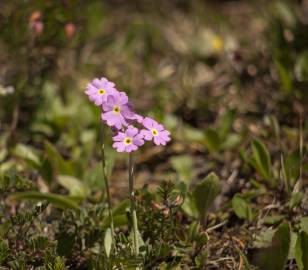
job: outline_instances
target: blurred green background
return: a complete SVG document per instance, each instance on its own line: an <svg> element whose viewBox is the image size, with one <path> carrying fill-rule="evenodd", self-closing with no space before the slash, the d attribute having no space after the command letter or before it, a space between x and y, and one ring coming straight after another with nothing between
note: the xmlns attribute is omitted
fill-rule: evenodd
<svg viewBox="0 0 308 270"><path fill-rule="evenodd" d="M99 155L99 110L90 103L83 92L87 83L96 77L104 76L115 82L118 88L127 92L137 112L153 117L162 122L172 133L172 141L166 148L146 146L137 155L137 186L156 183L163 179L191 178L198 179L213 170L226 180L235 170L240 177L251 176L251 169L245 164L245 157L250 155L250 146L252 139L257 137L266 142L274 159L278 160L280 151L286 156L294 155L292 160L298 164L298 138L301 125L306 132L308 65L308 39L307 32L308 10L306 1L181 1L34 1L21 1L13 0L0 2L0 107L1 131L0 170L2 174L12 171L25 174L35 181L39 179L45 189L58 190L58 176L69 175L78 179L93 192L101 190ZM126 188L126 164L122 155L117 155L109 146L108 150L109 169L113 168L112 179L112 193L120 197Z"/></svg>

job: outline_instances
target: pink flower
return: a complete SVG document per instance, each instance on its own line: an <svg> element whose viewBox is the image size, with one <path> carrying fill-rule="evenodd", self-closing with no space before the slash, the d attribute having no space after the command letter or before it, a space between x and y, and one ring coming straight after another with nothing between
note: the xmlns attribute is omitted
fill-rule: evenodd
<svg viewBox="0 0 308 270"><path fill-rule="evenodd" d="M107 79L103 77L104 78L99 79L95 79L90 83L87 85L85 93L86 93L91 101L95 103L96 106L100 106L105 102L107 101L107 96L115 93L118 91L114 88L115 84L114 83L107 80Z"/></svg>
<svg viewBox="0 0 308 270"><path fill-rule="evenodd" d="M166 145L167 142L170 141L170 132L166 130L165 130L164 126L158 123L154 120L150 118L146 117L143 121L143 125L146 129L141 130L140 134L142 135L145 140L153 140L156 145Z"/></svg>
<svg viewBox="0 0 308 270"><path fill-rule="evenodd" d="M144 119L144 117L138 114L134 113L133 115L129 117L130 120L134 120L138 122L139 124L143 124L142 123Z"/></svg>
<svg viewBox="0 0 308 270"><path fill-rule="evenodd" d="M102 120L106 121L107 125L112 126L110 127L115 127L119 130L124 126L128 126L128 122L126 120L131 118L134 114L131 109L131 107L129 103L128 104L128 99L127 95L123 92L116 92L111 95L109 95L106 102L104 102L102 107L104 112L101 115Z"/></svg>
<svg viewBox="0 0 308 270"><path fill-rule="evenodd" d="M76 28L75 24L74 24L70 22L68 23L64 26L65 34L68 39L70 39L74 36L76 29Z"/></svg>
<svg viewBox="0 0 308 270"><path fill-rule="evenodd" d="M33 32L34 36L39 36L42 32L44 28L44 24L40 21L35 21L30 23L30 28Z"/></svg>
<svg viewBox="0 0 308 270"><path fill-rule="evenodd" d="M29 20L29 27L31 31L32 31L34 36L39 36L42 32L44 28L44 25L42 21L41 22L42 17L42 13L40 11L36 10L31 13Z"/></svg>
<svg viewBox="0 0 308 270"><path fill-rule="evenodd" d="M120 132L115 136L113 138L114 141L113 146L117 151L118 152L130 152L135 151L139 148L138 147L144 144L144 141L141 134L140 134L138 129L132 126L129 126L125 132Z"/></svg>
<svg viewBox="0 0 308 270"><path fill-rule="evenodd" d="M69 39L71 39L73 36L76 30L76 27L74 23L68 22L70 23L65 24L65 29L66 37Z"/></svg>

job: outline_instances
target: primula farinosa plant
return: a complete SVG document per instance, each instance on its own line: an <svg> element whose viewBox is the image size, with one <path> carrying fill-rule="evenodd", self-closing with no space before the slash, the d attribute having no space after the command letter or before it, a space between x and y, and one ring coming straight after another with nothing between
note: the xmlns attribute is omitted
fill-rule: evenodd
<svg viewBox="0 0 308 270"><path fill-rule="evenodd" d="M130 207L133 229L133 242L134 252L137 256L139 253L138 234L137 220L135 204L133 171L133 159L132 152L136 151L147 141L151 141L157 145L165 145L170 139L170 132L165 129L163 125L148 117L144 117L134 112L132 104L129 101L128 97L125 92L118 91L114 83L109 81L105 78L98 79L96 78L87 85L85 92L93 103L101 108L101 119L104 124L102 127L106 125L110 127L114 134L112 138L114 142L112 146L116 149L117 152L125 152L129 153L129 160L128 164L129 168L129 177ZM106 189L111 231L113 240L114 240L114 229L109 188L106 171L104 147L104 139L103 137L102 152L102 156L103 176Z"/></svg>

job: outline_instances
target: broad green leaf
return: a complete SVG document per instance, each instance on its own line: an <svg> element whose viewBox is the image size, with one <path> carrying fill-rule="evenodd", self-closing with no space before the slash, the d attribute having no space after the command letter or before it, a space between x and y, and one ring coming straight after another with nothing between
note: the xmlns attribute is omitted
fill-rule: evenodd
<svg viewBox="0 0 308 270"><path fill-rule="evenodd" d="M218 121L218 132L220 140L224 140L230 131L232 127L233 121L234 123L235 114L235 110L227 110Z"/></svg>
<svg viewBox="0 0 308 270"><path fill-rule="evenodd" d="M128 199L124 199L126 200L121 201L117 206L112 209L113 216L114 215L125 214L127 209L128 209L130 205L130 201Z"/></svg>
<svg viewBox="0 0 308 270"><path fill-rule="evenodd" d="M286 176L291 187L295 184L299 176L300 160L299 150L293 152L284 159L284 164Z"/></svg>
<svg viewBox="0 0 308 270"><path fill-rule="evenodd" d="M45 154L47 158L50 162L52 164L53 170L56 175L59 174L69 175L73 174L73 170L71 165L69 161L64 160L57 150L50 142L46 141L45 142Z"/></svg>
<svg viewBox="0 0 308 270"><path fill-rule="evenodd" d="M117 215L113 217L114 225L115 229L117 227L125 226L128 225L128 219L126 214L121 214Z"/></svg>
<svg viewBox="0 0 308 270"><path fill-rule="evenodd" d="M302 231L298 236L295 248L295 257L297 265L298 266L300 270L308 270L308 235L306 232Z"/></svg>
<svg viewBox="0 0 308 270"><path fill-rule="evenodd" d="M116 207L112 209L113 220L114 222L114 226L117 227L125 225L128 223L126 212L126 210L129 206L129 200L127 199L119 203ZM110 222L109 214L108 216L107 214L103 220L103 228L105 228L109 226Z"/></svg>
<svg viewBox="0 0 308 270"><path fill-rule="evenodd" d="M253 160L252 164L258 172L263 178L267 180L271 180L272 174L271 159L268 151L264 144L260 141L256 139L252 141L252 146Z"/></svg>
<svg viewBox="0 0 308 270"><path fill-rule="evenodd" d="M295 74L298 80L301 81L308 81L308 50L306 50L300 54L297 59L295 65Z"/></svg>
<svg viewBox="0 0 308 270"><path fill-rule="evenodd" d="M253 243L253 247L256 248L264 248L269 246L270 245L274 235L276 233L277 229L268 229L262 232L258 235L256 237L255 241Z"/></svg>
<svg viewBox="0 0 308 270"><path fill-rule="evenodd" d="M90 193L89 187L84 183L76 178L72 176L63 175L59 175L57 178L58 181L60 185L61 185L68 190L71 196L81 197L82 198L86 198Z"/></svg>
<svg viewBox="0 0 308 270"><path fill-rule="evenodd" d="M275 62L280 79L281 83L282 89L285 95L287 95L292 91L293 85L291 73L287 69L282 63L277 60Z"/></svg>
<svg viewBox="0 0 308 270"><path fill-rule="evenodd" d="M261 269L267 270L283 270L287 260L290 246L290 238L291 240L290 231L290 227L288 223L286 223L279 226L273 238L270 246L265 248L259 249L254 255L253 259L253 263Z"/></svg>
<svg viewBox="0 0 308 270"><path fill-rule="evenodd" d="M201 182L197 183L197 184L193 190L192 194L197 210L198 210L200 219L203 221L208 211L214 200L219 193L220 187L219 179L215 173L211 173L205 177Z"/></svg>
<svg viewBox="0 0 308 270"><path fill-rule="evenodd" d="M182 156L178 156L172 157L170 161L173 168L175 170L179 176L181 181L185 182L188 186L189 185L193 177L193 165L192 158L188 155L180 155Z"/></svg>
<svg viewBox="0 0 308 270"><path fill-rule="evenodd" d="M289 209L293 209L293 208L298 206L301 202L304 197L304 193L302 192L294 192L296 193L292 193L289 203Z"/></svg>
<svg viewBox="0 0 308 270"><path fill-rule="evenodd" d="M250 203L244 198L239 194L237 194L233 197L232 202L232 207L235 213L239 218L244 219L251 221L253 216L252 215L252 211Z"/></svg>
<svg viewBox="0 0 308 270"><path fill-rule="evenodd" d="M39 169L41 164L39 155L33 147L22 144L18 144L14 149L13 151L14 155L18 156L18 157L23 159L28 165L36 169Z"/></svg>
<svg viewBox="0 0 308 270"><path fill-rule="evenodd" d="M107 257L109 258L112 245L113 240L112 239L112 235L111 230L112 229L108 228L105 233L104 242L104 247L106 254Z"/></svg>
<svg viewBox="0 0 308 270"><path fill-rule="evenodd" d="M302 217L300 220L300 223L301 229L307 233L308 235L308 216L304 216L306 217Z"/></svg>
<svg viewBox="0 0 308 270"><path fill-rule="evenodd" d="M230 133L232 134L228 134L225 139L221 145L221 149L226 150L233 149L239 145L242 141L242 139L243 139L241 135L234 133Z"/></svg>
<svg viewBox="0 0 308 270"><path fill-rule="evenodd" d="M206 129L204 134L205 138L204 138L206 146L208 147L209 151L214 152L219 150L220 148L221 143L219 135L214 129L209 128L207 129Z"/></svg>
<svg viewBox="0 0 308 270"><path fill-rule="evenodd" d="M275 215L276 214L269 216L267 216L265 217L263 223L269 225L274 225L278 224L283 220L285 216L283 215L277 215L279 214Z"/></svg>
<svg viewBox="0 0 308 270"><path fill-rule="evenodd" d="M198 218L198 210L197 210L195 202L192 195L188 193L187 193L184 200L183 205L182 203L181 207L185 213L189 216L194 218Z"/></svg>
<svg viewBox="0 0 308 270"><path fill-rule="evenodd" d="M204 133L199 129L191 127L187 125L183 127L183 138L181 138L190 142L192 142L203 143L204 137Z"/></svg>
<svg viewBox="0 0 308 270"><path fill-rule="evenodd" d="M33 191L29 192L20 192L14 193L11 195L12 199L19 200L32 200L41 201L45 200L49 202L55 206L63 209L70 208L74 209L79 210L79 206L72 200L66 196L56 194L48 193L44 193Z"/></svg>

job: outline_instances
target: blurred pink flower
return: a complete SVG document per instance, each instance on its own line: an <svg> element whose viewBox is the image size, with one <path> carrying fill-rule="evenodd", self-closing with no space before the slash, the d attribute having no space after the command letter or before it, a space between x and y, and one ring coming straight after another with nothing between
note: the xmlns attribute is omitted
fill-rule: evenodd
<svg viewBox="0 0 308 270"><path fill-rule="evenodd" d="M42 21L41 22L42 15L40 11L33 11L30 16L29 21L29 28L32 32L34 36L39 36L42 32L44 28L44 25Z"/></svg>
<svg viewBox="0 0 308 270"><path fill-rule="evenodd" d="M76 28L75 24L74 24L70 22L66 24L65 25L65 29L66 37L69 39L71 39L75 33L76 29Z"/></svg>
<svg viewBox="0 0 308 270"><path fill-rule="evenodd" d="M30 25L29 24L31 30L35 36L39 36L42 32L44 28L44 24L40 21L33 21L35 22L31 22Z"/></svg>

